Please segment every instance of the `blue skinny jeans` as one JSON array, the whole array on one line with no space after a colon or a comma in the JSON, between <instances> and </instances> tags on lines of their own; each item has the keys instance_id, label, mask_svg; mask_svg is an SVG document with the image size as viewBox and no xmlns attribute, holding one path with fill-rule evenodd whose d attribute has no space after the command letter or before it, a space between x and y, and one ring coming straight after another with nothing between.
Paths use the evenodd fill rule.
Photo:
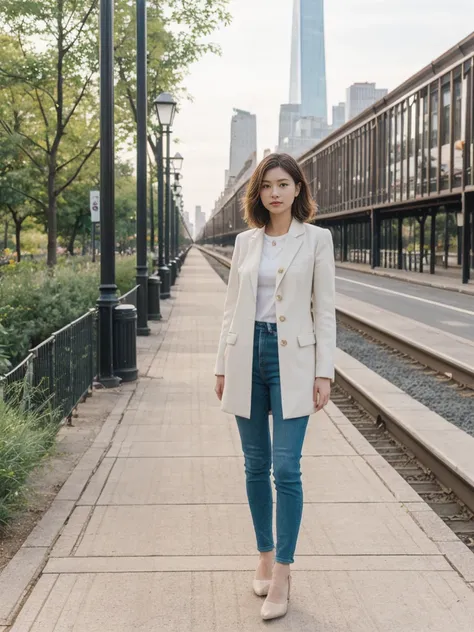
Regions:
<instances>
[{"instance_id":1,"label":"blue skinny jeans","mask_svg":"<svg viewBox=\"0 0 474 632\"><path fill-rule=\"evenodd\" d=\"M256 321L253 354L251 418L236 417L244 455L247 494L257 541L257 547L260 552L273 551L274 545L272 522L273 518L273 506L270 473L272 462L274 479L277 494L276 523L277 540L275 561L285 564L293 563L303 508L303 493L301 481L300 461L309 416L283 420L278 355L277 324ZM269 415L271 409L273 418L273 447L270 436Z\"/></svg>"}]
</instances>

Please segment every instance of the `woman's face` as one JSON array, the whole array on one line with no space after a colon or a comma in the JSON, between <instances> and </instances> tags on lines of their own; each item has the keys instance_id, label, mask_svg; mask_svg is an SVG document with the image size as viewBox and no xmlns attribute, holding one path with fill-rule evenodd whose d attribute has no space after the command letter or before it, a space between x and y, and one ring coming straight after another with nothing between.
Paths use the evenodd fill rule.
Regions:
<instances>
[{"instance_id":1,"label":"woman's face","mask_svg":"<svg viewBox=\"0 0 474 632\"><path fill-rule=\"evenodd\" d=\"M294 201L300 191L301 185L296 185L291 176L284 170L280 166L267 171L263 178L260 196L264 206L272 215L280 215L286 213L291 210Z\"/></svg>"}]
</instances>

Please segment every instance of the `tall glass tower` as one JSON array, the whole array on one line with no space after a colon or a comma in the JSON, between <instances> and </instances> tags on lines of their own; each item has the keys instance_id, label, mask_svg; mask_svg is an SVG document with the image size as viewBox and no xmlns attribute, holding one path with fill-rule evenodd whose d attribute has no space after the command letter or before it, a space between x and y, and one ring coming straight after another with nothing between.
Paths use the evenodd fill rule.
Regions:
<instances>
[{"instance_id":1,"label":"tall glass tower","mask_svg":"<svg viewBox=\"0 0 474 632\"><path fill-rule=\"evenodd\" d=\"M324 0L294 0L292 39L292 49L290 87L290 104L301 104L300 114L304 117L311 116L327 120L326 66L325 55L324 20Z\"/></svg>"}]
</instances>

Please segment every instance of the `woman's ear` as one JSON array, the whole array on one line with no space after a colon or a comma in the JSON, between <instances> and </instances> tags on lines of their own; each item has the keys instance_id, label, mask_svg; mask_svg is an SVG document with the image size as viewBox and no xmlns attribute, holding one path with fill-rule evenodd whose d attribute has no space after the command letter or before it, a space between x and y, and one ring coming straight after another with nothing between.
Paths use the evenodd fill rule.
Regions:
<instances>
[{"instance_id":1,"label":"woman's ear","mask_svg":"<svg viewBox=\"0 0 474 632\"><path fill-rule=\"evenodd\" d=\"M299 183L296 185L295 198L298 197L299 194L301 190L301 183Z\"/></svg>"}]
</instances>

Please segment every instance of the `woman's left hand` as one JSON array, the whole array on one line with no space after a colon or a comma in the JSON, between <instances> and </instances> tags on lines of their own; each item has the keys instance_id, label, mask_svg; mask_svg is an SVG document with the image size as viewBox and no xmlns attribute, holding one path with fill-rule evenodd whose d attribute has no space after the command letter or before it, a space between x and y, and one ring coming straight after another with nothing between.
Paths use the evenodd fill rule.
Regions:
<instances>
[{"instance_id":1,"label":"woman's left hand","mask_svg":"<svg viewBox=\"0 0 474 632\"><path fill-rule=\"evenodd\" d=\"M314 382L313 397L316 413L325 407L329 401L331 390L331 381L329 378L325 378L317 377Z\"/></svg>"}]
</instances>

